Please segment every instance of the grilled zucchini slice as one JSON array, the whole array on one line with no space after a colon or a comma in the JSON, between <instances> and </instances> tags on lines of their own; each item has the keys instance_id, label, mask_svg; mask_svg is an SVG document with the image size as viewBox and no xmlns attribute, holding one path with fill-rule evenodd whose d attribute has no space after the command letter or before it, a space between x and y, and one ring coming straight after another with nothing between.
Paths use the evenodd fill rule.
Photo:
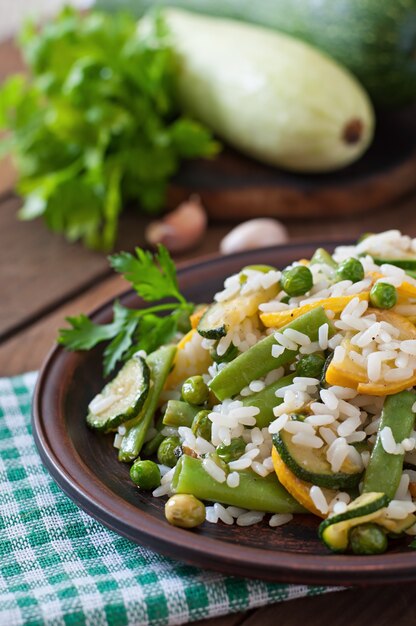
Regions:
<instances>
[{"instance_id":1,"label":"grilled zucchini slice","mask_svg":"<svg viewBox=\"0 0 416 626\"><path fill-rule=\"evenodd\" d=\"M273 437L273 442L280 456L284 462L298 478L318 486L333 489L351 489L357 486L362 476L362 468L350 462L344 463L344 471L335 473L332 471L330 463L327 461L325 453L326 447L319 449L313 449L293 443L293 434L285 431L281 431Z\"/></svg>"},{"instance_id":2,"label":"grilled zucchini slice","mask_svg":"<svg viewBox=\"0 0 416 626\"><path fill-rule=\"evenodd\" d=\"M150 370L145 360L140 357L133 357L125 364L115 378L106 385L100 393L96 395L89 405L89 411L86 419L89 427L104 432L114 431L121 424L137 416L142 408L147 397L150 384Z\"/></svg>"},{"instance_id":3,"label":"grilled zucchini slice","mask_svg":"<svg viewBox=\"0 0 416 626\"><path fill-rule=\"evenodd\" d=\"M361 495L350 503L344 513L332 516L324 520L319 527L319 536L328 548L334 552L345 552L348 548L350 530L354 527L369 522L373 522L382 525L379 521L383 518L384 508L389 504L389 499L384 493L370 492Z\"/></svg>"},{"instance_id":4,"label":"grilled zucchini slice","mask_svg":"<svg viewBox=\"0 0 416 626\"><path fill-rule=\"evenodd\" d=\"M266 289L261 289L253 293L238 295L228 300L211 304L206 311L199 322L197 328L198 333L202 336L209 339L219 339L227 334L228 330L242 322L246 317L250 317L254 315L258 312L258 306L276 296L279 289L277 285L273 285Z\"/></svg>"}]
</instances>

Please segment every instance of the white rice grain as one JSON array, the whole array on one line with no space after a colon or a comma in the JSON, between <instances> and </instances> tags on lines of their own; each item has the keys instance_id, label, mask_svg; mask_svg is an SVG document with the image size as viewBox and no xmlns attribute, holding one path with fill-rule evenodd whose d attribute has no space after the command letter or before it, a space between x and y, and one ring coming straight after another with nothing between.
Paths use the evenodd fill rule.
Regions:
<instances>
[{"instance_id":1,"label":"white rice grain","mask_svg":"<svg viewBox=\"0 0 416 626\"><path fill-rule=\"evenodd\" d=\"M390 427L384 427L379 434L383 449L389 454L397 455L405 453L402 445L395 442L392 431Z\"/></svg>"},{"instance_id":2,"label":"white rice grain","mask_svg":"<svg viewBox=\"0 0 416 626\"><path fill-rule=\"evenodd\" d=\"M269 526L272 527L277 527L285 524L289 522L293 519L293 515L289 513L290 514L276 514L272 515L269 521Z\"/></svg>"},{"instance_id":3,"label":"white rice grain","mask_svg":"<svg viewBox=\"0 0 416 626\"><path fill-rule=\"evenodd\" d=\"M227 485L231 488L235 488L239 486L240 480L239 472L233 471L228 474L227 479L227 481L226 479Z\"/></svg>"},{"instance_id":4,"label":"white rice grain","mask_svg":"<svg viewBox=\"0 0 416 626\"><path fill-rule=\"evenodd\" d=\"M318 436L301 433L298 433L294 435L292 440L295 444L315 449L318 449L322 447L324 443L322 439Z\"/></svg>"},{"instance_id":5,"label":"white rice grain","mask_svg":"<svg viewBox=\"0 0 416 626\"><path fill-rule=\"evenodd\" d=\"M309 336L294 329L289 328L283 331L283 335L287 338L300 346L307 346L311 344L311 340L310 340Z\"/></svg>"},{"instance_id":6,"label":"white rice grain","mask_svg":"<svg viewBox=\"0 0 416 626\"><path fill-rule=\"evenodd\" d=\"M261 521L264 517L265 513L257 511L249 511L242 514L236 519L237 526L249 526L257 523Z\"/></svg>"},{"instance_id":7,"label":"white rice grain","mask_svg":"<svg viewBox=\"0 0 416 626\"><path fill-rule=\"evenodd\" d=\"M215 503L214 506L214 510L219 520L228 525L233 525L234 521L233 517L228 513L224 506L219 503Z\"/></svg>"},{"instance_id":8,"label":"white rice grain","mask_svg":"<svg viewBox=\"0 0 416 626\"><path fill-rule=\"evenodd\" d=\"M202 466L205 471L216 481L222 483L226 481L226 475L223 469L218 466L215 462L210 459L204 459L202 462Z\"/></svg>"},{"instance_id":9,"label":"white rice grain","mask_svg":"<svg viewBox=\"0 0 416 626\"><path fill-rule=\"evenodd\" d=\"M218 521L218 516L216 512L215 511L214 506L210 506L205 509L206 516L205 518L207 522L216 524Z\"/></svg>"},{"instance_id":10,"label":"white rice grain","mask_svg":"<svg viewBox=\"0 0 416 626\"><path fill-rule=\"evenodd\" d=\"M329 507L323 492L321 488L313 484L309 491L310 496L316 508L324 515L328 513Z\"/></svg>"},{"instance_id":11,"label":"white rice grain","mask_svg":"<svg viewBox=\"0 0 416 626\"><path fill-rule=\"evenodd\" d=\"M271 422L268 429L270 434L277 434L285 426L289 419L289 415L285 413L281 414L278 418Z\"/></svg>"},{"instance_id":12,"label":"white rice grain","mask_svg":"<svg viewBox=\"0 0 416 626\"><path fill-rule=\"evenodd\" d=\"M279 358L285 351L285 347L282 346L278 344L273 344L271 349L271 353L273 358Z\"/></svg>"},{"instance_id":13,"label":"white rice grain","mask_svg":"<svg viewBox=\"0 0 416 626\"><path fill-rule=\"evenodd\" d=\"M285 348L289 350L294 350L294 351L298 350L298 344L291 340L282 333L278 332L275 332L274 335L276 342Z\"/></svg>"}]
</instances>

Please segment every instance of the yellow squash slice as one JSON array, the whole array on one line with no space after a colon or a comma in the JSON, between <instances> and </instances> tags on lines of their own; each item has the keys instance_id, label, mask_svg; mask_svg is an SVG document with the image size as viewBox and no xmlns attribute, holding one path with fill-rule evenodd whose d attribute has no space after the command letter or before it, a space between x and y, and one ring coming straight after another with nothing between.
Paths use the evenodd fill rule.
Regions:
<instances>
[{"instance_id":1,"label":"yellow squash slice","mask_svg":"<svg viewBox=\"0 0 416 626\"><path fill-rule=\"evenodd\" d=\"M354 295L335 297L318 300L303 305L296 308L288 309L283 311L262 313L260 316L261 321L266 327L279 328L284 326L300 316L320 306L321 306L326 310L330 310L336 313L340 313L353 298L357 297L361 300L369 300L369 291Z\"/></svg>"},{"instance_id":2,"label":"yellow squash slice","mask_svg":"<svg viewBox=\"0 0 416 626\"><path fill-rule=\"evenodd\" d=\"M327 516L317 509L313 502L309 492L312 484L298 478L286 465L281 458L274 446L272 449L272 458L273 464L278 480L295 499L310 512L317 516L325 519ZM337 491L324 488L321 488L327 500L331 500L336 496Z\"/></svg>"},{"instance_id":3,"label":"yellow squash slice","mask_svg":"<svg viewBox=\"0 0 416 626\"><path fill-rule=\"evenodd\" d=\"M326 381L331 385L339 385L355 389L361 394L365 394L379 396L391 395L413 386L416 384L416 374L405 380L390 382L372 382L368 379L367 370L351 360L349 356L349 352L357 347L351 345L349 338L345 338L341 345L346 349L346 355L342 362L331 362L326 372ZM416 327L406 318L391 311L387 311L376 309L368 309L368 313L373 313L376 317L378 321L385 321L400 330L399 340L412 340L416 339Z\"/></svg>"}]
</instances>

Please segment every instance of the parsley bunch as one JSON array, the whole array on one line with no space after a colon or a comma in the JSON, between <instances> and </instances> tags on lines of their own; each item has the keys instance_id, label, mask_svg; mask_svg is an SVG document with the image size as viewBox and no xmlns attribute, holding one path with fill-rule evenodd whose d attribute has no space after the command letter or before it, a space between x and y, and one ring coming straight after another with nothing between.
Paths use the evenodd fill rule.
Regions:
<instances>
[{"instance_id":1,"label":"parsley bunch","mask_svg":"<svg viewBox=\"0 0 416 626\"><path fill-rule=\"evenodd\" d=\"M114 245L120 213L128 202L148 213L157 213L163 206L168 181L178 169L181 159L212 156L219 150L209 131L198 123L180 115L174 88L176 65L163 21L157 16L146 18L146 29L139 28L135 20L127 15L106 15L94 11L84 17L66 7L55 21L47 24L40 33L29 25L22 35L22 47L31 76L15 75L5 83L0 92L0 127L11 130L9 139L3 143L3 153L11 150L19 173L18 191L25 199L19 216L24 220L43 216L50 229L63 234L72 241L81 239L88 247L109 251Z\"/></svg>"},{"instance_id":2,"label":"parsley bunch","mask_svg":"<svg viewBox=\"0 0 416 626\"><path fill-rule=\"evenodd\" d=\"M113 306L113 321L108 324L95 324L84 314L66 318L73 328L60 330L58 342L70 350L88 350L102 342L109 342L104 352L104 374L108 375L120 361L129 359L138 349L151 352L161 345L171 340L184 320L188 320L194 305L186 301L179 290L175 266L166 248L160 245L156 255L137 247L134 255L124 252L109 257L111 266L131 283L133 288L142 299L148 302L153 302L165 299L173 299L173 302L160 303L146 309L129 309L116 300ZM157 314L161 312L170 313L162 317Z\"/></svg>"}]
</instances>

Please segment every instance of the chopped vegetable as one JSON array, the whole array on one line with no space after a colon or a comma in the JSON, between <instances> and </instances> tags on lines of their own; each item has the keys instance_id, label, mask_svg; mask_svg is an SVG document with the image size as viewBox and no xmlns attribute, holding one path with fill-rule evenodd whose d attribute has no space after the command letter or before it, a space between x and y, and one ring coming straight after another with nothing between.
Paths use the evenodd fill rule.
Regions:
<instances>
[{"instance_id":1,"label":"chopped vegetable","mask_svg":"<svg viewBox=\"0 0 416 626\"><path fill-rule=\"evenodd\" d=\"M185 426L190 427L196 414L199 410L199 407L193 406L185 402L177 400L169 400L166 406L166 409L163 418L163 424L169 426Z\"/></svg>"},{"instance_id":2,"label":"chopped vegetable","mask_svg":"<svg viewBox=\"0 0 416 626\"><path fill-rule=\"evenodd\" d=\"M219 483L206 473L202 464L202 460L183 455L177 464L172 484L172 488L175 494L186 494L191 493L202 500L207 500L258 511L269 511L275 513L297 513L304 512L304 508L290 495L278 481L275 475L271 474L264 479L250 470L240 471L240 482L238 487L230 488L226 482Z\"/></svg>"},{"instance_id":3,"label":"chopped vegetable","mask_svg":"<svg viewBox=\"0 0 416 626\"><path fill-rule=\"evenodd\" d=\"M348 548L350 532L352 528L375 520L379 520L383 511L389 502L389 498L383 493L377 492L370 492L360 496L347 506L345 512L330 517L320 524L319 531L320 536L325 544L334 552L345 552Z\"/></svg>"},{"instance_id":4,"label":"chopped vegetable","mask_svg":"<svg viewBox=\"0 0 416 626\"><path fill-rule=\"evenodd\" d=\"M389 498L393 499L401 479L403 467L404 449L387 452L383 444L383 433L385 428L389 429L394 441L400 444L405 439L409 437L413 429L415 421L415 412L413 408L416 402L416 391L403 391L395 395L391 395L386 398L381 416L377 439L371 454L370 460L364 475L363 488L363 493L378 491L385 493Z\"/></svg>"},{"instance_id":5,"label":"chopped vegetable","mask_svg":"<svg viewBox=\"0 0 416 626\"><path fill-rule=\"evenodd\" d=\"M123 462L129 462L136 459L139 455L143 445L147 433L154 417L158 404L160 396L173 361L176 350L176 346L163 346L148 356L147 363L151 372L151 378L152 384L146 402L140 415L132 421L126 433L123 437L119 453L119 460Z\"/></svg>"},{"instance_id":6,"label":"chopped vegetable","mask_svg":"<svg viewBox=\"0 0 416 626\"><path fill-rule=\"evenodd\" d=\"M170 497L165 506L165 516L168 522L173 525L184 528L191 528L201 525L205 520L205 505L193 495L185 494L178 494Z\"/></svg>"},{"instance_id":7,"label":"chopped vegetable","mask_svg":"<svg viewBox=\"0 0 416 626\"><path fill-rule=\"evenodd\" d=\"M89 404L89 412L87 416L87 424L92 428L106 432L117 429L120 424L134 418L140 413L149 391L150 372L148 365L142 357L132 357L123 367L116 377L110 382L103 389Z\"/></svg>"},{"instance_id":8,"label":"chopped vegetable","mask_svg":"<svg viewBox=\"0 0 416 626\"><path fill-rule=\"evenodd\" d=\"M281 459L297 478L312 484L330 489L350 489L358 486L363 472L361 464L357 465L346 459L338 472L334 472L326 456L327 446L317 449L307 447L294 443L293 434L283 431L273 436L273 443Z\"/></svg>"},{"instance_id":9,"label":"chopped vegetable","mask_svg":"<svg viewBox=\"0 0 416 626\"><path fill-rule=\"evenodd\" d=\"M170 467L174 467L182 454L182 450L179 438L174 436L163 439L157 451L157 458L159 463L166 466Z\"/></svg>"},{"instance_id":10,"label":"chopped vegetable","mask_svg":"<svg viewBox=\"0 0 416 626\"><path fill-rule=\"evenodd\" d=\"M327 514L327 511L324 512L318 509L311 497L310 490L313 485L297 477L286 464L282 459L276 448L273 446L272 451L273 466L279 481L301 506L318 517L325 518ZM336 495L336 491L332 491L327 489L323 489L323 493L327 500L333 499Z\"/></svg>"},{"instance_id":11,"label":"chopped vegetable","mask_svg":"<svg viewBox=\"0 0 416 626\"><path fill-rule=\"evenodd\" d=\"M220 371L210 383L210 387L220 400L233 396L240 392L243 387L252 381L265 375L271 370L294 361L299 351L299 346L295 349L284 349L280 356L276 357L272 356L272 346L277 343L274 335L270 335L257 343L248 350L240 355ZM292 329L307 335L311 341L316 341L318 337L318 331L320 326L327 323L331 329L330 323L322 307L317 307L287 325L285 329Z\"/></svg>"},{"instance_id":12,"label":"chopped vegetable","mask_svg":"<svg viewBox=\"0 0 416 626\"><path fill-rule=\"evenodd\" d=\"M159 468L156 463L149 460L138 460L130 467L130 477L135 484L142 489L147 490L152 490L159 486L161 478Z\"/></svg>"},{"instance_id":13,"label":"chopped vegetable","mask_svg":"<svg viewBox=\"0 0 416 626\"><path fill-rule=\"evenodd\" d=\"M357 258L351 257L346 259L339 264L336 271L336 275L339 280L350 280L354 283L361 281L364 277L364 269L361 262Z\"/></svg>"},{"instance_id":14,"label":"chopped vegetable","mask_svg":"<svg viewBox=\"0 0 416 626\"><path fill-rule=\"evenodd\" d=\"M209 395L209 389L203 379L201 375L197 375L186 379L182 386L181 393L183 400L188 403L192 405L201 405L205 403L208 399Z\"/></svg>"},{"instance_id":15,"label":"chopped vegetable","mask_svg":"<svg viewBox=\"0 0 416 626\"><path fill-rule=\"evenodd\" d=\"M267 327L276 328L280 328L308 312L316 308L321 307L332 312L337 313L342 312L348 303L356 297L362 300L368 300L369 296L369 292L363 292L357 295L341 296L314 300L308 303L291 308L276 312L264 313L260 315L261 322Z\"/></svg>"},{"instance_id":16,"label":"chopped vegetable","mask_svg":"<svg viewBox=\"0 0 416 626\"><path fill-rule=\"evenodd\" d=\"M281 285L283 290L290 296L296 296L303 295L309 291L313 284L313 279L311 271L305 265L298 265L289 269L285 269L282 273Z\"/></svg>"},{"instance_id":17,"label":"chopped vegetable","mask_svg":"<svg viewBox=\"0 0 416 626\"><path fill-rule=\"evenodd\" d=\"M392 285L388 283L384 282L377 282L372 288L370 292L370 301L372 306L383 309L390 309L396 305L398 296L396 288Z\"/></svg>"},{"instance_id":18,"label":"chopped vegetable","mask_svg":"<svg viewBox=\"0 0 416 626\"><path fill-rule=\"evenodd\" d=\"M310 377L320 379L322 375L325 364L326 358L321 354L317 353L303 356L299 360L296 367L296 375L304 377Z\"/></svg>"},{"instance_id":19,"label":"chopped vegetable","mask_svg":"<svg viewBox=\"0 0 416 626\"><path fill-rule=\"evenodd\" d=\"M385 530L376 524L374 523L365 523L351 529L349 537L352 552L355 554L368 555L384 553L388 546L388 542Z\"/></svg>"}]
</instances>

